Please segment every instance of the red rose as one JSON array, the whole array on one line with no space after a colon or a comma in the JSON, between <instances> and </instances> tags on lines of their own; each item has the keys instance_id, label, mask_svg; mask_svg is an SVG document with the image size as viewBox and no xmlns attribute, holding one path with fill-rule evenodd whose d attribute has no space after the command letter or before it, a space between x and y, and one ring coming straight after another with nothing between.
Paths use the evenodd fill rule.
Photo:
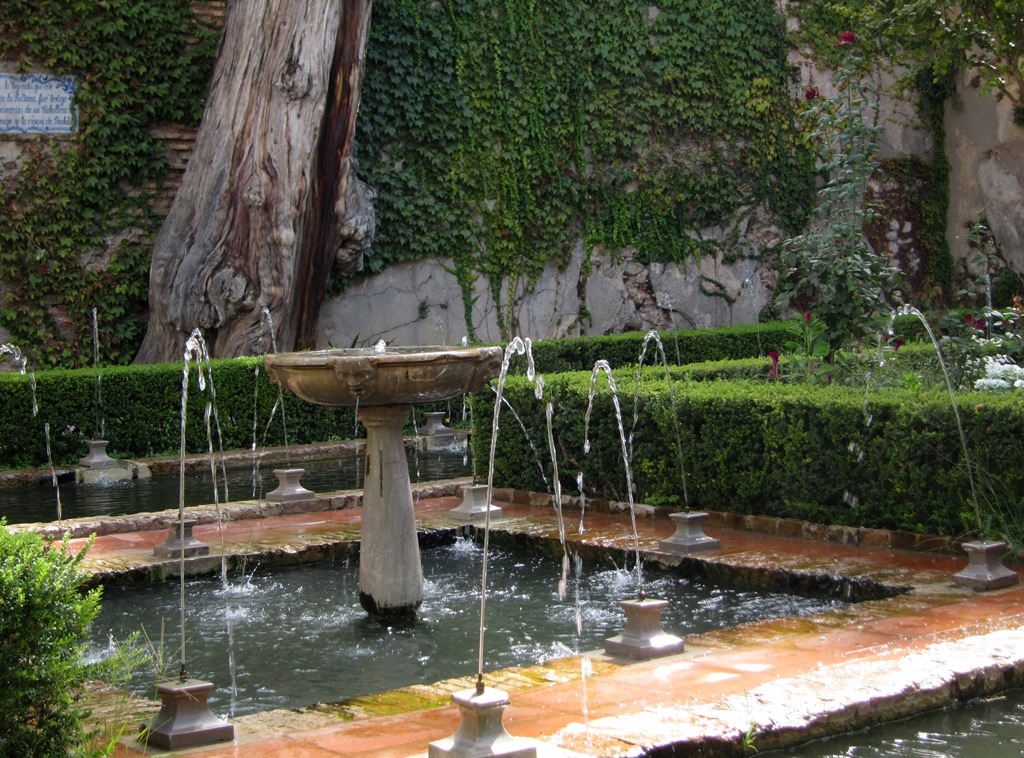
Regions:
<instances>
[{"instance_id":1,"label":"red rose","mask_svg":"<svg viewBox=\"0 0 1024 758\"><path fill-rule=\"evenodd\" d=\"M856 39L855 33L850 32L844 32L838 36L837 42L835 43L835 47L847 46L853 43Z\"/></svg>"},{"instance_id":2,"label":"red rose","mask_svg":"<svg viewBox=\"0 0 1024 758\"><path fill-rule=\"evenodd\" d=\"M805 90L804 96L807 101L812 100L817 98L820 93L815 87L811 86Z\"/></svg>"}]
</instances>

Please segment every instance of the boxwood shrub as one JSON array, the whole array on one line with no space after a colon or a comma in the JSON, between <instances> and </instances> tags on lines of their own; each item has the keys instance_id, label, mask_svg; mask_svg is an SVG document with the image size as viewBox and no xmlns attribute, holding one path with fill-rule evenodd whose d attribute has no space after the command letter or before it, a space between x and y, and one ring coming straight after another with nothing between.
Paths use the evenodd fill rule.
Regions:
<instances>
[{"instance_id":1,"label":"boxwood shrub","mask_svg":"<svg viewBox=\"0 0 1024 758\"><path fill-rule=\"evenodd\" d=\"M978 529L963 454L948 394L893 389L877 393L838 386L789 385L747 381L675 381L671 384L645 370L638 388L630 370L616 373L625 436L630 437L637 502L684 507L682 471L691 508L806 519L822 523L906 530L955 536ZM523 377L510 377L505 389L533 444L508 414L500 418L494 484L551 492L539 470L552 471L547 452L544 407L549 401L554 407L553 429L564 493L576 490L577 474L582 473L587 495L616 500L627 500L620 439L612 397L604 377L598 379L589 433L591 452L584 456L585 417L592 375L581 372L546 376L545 398L538 403L532 386ZM958 397L973 461L999 461L1008 442L1024 438L1024 398L970 393ZM489 450L494 393L482 391L475 396L474 454L485 460ZM1013 467L995 472L1009 491L1024 492L1024 471Z\"/></svg>"}]
</instances>

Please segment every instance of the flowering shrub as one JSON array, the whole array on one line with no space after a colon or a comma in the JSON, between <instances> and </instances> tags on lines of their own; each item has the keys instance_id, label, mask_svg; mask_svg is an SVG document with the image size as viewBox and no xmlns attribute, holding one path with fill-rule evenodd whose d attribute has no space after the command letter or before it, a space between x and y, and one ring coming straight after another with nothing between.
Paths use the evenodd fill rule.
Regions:
<instances>
[{"instance_id":1,"label":"flowering shrub","mask_svg":"<svg viewBox=\"0 0 1024 758\"><path fill-rule=\"evenodd\" d=\"M802 319L789 329L795 338L784 343L787 353L792 358L793 377L809 383L827 383L834 366L827 362L830 352L830 345L827 333L827 326L822 320L807 310ZM776 377L779 373L777 365L773 365Z\"/></svg>"},{"instance_id":2,"label":"flowering shrub","mask_svg":"<svg viewBox=\"0 0 1024 758\"><path fill-rule=\"evenodd\" d=\"M876 167L877 106L873 90L856 76L860 58L850 53L846 66L838 70L835 76L836 95L825 99L813 87L805 91L812 128L807 140L816 151L824 180L808 233L784 241L780 263L782 270L775 301L781 310L813 303L816 316L825 325L821 336L829 346L823 360L832 365L836 351L871 334L880 315L891 312L891 303L899 299L897 290L902 276L887 253L876 253L864 238L864 224L873 217L873 209L864 203L868 181ZM851 47L857 38L851 31L838 36L836 47Z\"/></svg>"},{"instance_id":3,"label":"flowering shrub","mask_svg":"<svg viewBox=\"0 0 1024 758\"><path fill-rule=\"evenodd\" d=\"M974 389L981 391L1006 392L1024 389L1024 369L1005 356L985 356L984 361L984 376L974 381Z\"/></svg>"}]
</instances>

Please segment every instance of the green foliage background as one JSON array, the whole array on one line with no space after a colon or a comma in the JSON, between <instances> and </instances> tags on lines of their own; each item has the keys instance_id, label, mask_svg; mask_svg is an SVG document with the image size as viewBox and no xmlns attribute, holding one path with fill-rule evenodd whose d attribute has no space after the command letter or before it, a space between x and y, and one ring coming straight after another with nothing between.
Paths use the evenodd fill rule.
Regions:
<instances>
[{"instance_id":1,"label":"green foliage background","mask_svg":"<svg viewBox=\"0 0 1024 758\"><path fill-rule=\"evenodd\" d=\"M143 335L151 243L161 220L150 211L147 193L138 189L158 181L166 165L161 145L148 128L161 122L199 123L216 39L216 31L199 26L187 0L6 0L0 4L0 57L33 67L43 66L58 75L76 76L79 131L71 138L27 137L18 141L28 157L20 171L0 184L0 278L9 288L0 307L0 323L38 366L68 368L92 363L92 308L97 308L102 362L123 363L132 360ZM99 266L89 261L110 249L109 265Z\"/></svg>"},{"instance_id":2,"label":"green foliage background","mask_svg":"<svg viewBox=\"0 0 1024 758\"><path fill-rule=\"evenodd\" d=\"M802 519L824 524L859 526L955 536L977 532L979 518L971 504L967 470L952 407L947 393L896 390L865 393L865 389L718 379L750 371L745 365L715 371L712 366L674 372L673 397L661 373L645 369L638 390L633 370L615 372L626 435L632 436L635 501L680 508L684 506L674 417L678 422L691 509ZM563 492L575 493L578 473L582 472L586 496L626 501L627 490L615 410L605 379L599 376L589 432L590 453L583 455L590 374L546 375L544 401L535 400L533 387L522 376L510 376L504 391L533 441L546 439L544 404L555 406L553 431ZM980 460L1000 460L1008 441L1024 435L1024 406L1016 396L976 393L960 397L960 407L971 455ZM551 490L539 474L542 467L550 481L551 465L545 450L539 457L519 426L503 416L499 426L494 485L542 492ZM474 455L488 456L494 393L474 394ZM999 469L1001 486L1012 492L1023 491L1024 475L1019 469Z\"/></svg>"},{"instance_id":3,"label":"green foliage background","mask_svg":"<svg viewBox=\"0 0 1024 758\"><path fill-rule=\"evenodd\" d=\"M377 230L370 272L401 260L449 256L467 294L474 275L483 275L496 293L504 276L521 283L537 275L549 260L566 261L577 238L615 250L634 245L641 261L681 261L713 247L699 232L764 202L778 224L793 231L803 225L813 183L813 157L799 147L783 17L761 0L671 0L657 5L624 0L604 5L565 0L538 3L534 0L456 0L427 4L412 0L377 0L357 132L365 180L377 189ZM499 323L507 332L512 315L506 313Z\"/></svg>"}]
</instances>

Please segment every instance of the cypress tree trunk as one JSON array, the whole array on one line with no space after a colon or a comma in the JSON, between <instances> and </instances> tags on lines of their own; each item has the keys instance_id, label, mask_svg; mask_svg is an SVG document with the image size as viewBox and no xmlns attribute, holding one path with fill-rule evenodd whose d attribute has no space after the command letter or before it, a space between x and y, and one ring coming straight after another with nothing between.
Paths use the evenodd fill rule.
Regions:
<instances>
[{"instance_id":1,"label":"cypress tree trunk","mask_svg":"<svg viewBox=\"0 0 1024 758\"><path fill-rule=\"evenodd\" d=\"M150 277L150 322L136 362L179 361L188 334L200 327L213 357L230 357L266 351L263 309L268 309L275 325L278 350L314 347L318 317L331 269L341 275L359 270L374 233L373 191L357 178L352 146L371 11L371 0L232 0L229 4L208 99L194 149L177 196L155 242Z\"/></svg>"}]
</instances>

